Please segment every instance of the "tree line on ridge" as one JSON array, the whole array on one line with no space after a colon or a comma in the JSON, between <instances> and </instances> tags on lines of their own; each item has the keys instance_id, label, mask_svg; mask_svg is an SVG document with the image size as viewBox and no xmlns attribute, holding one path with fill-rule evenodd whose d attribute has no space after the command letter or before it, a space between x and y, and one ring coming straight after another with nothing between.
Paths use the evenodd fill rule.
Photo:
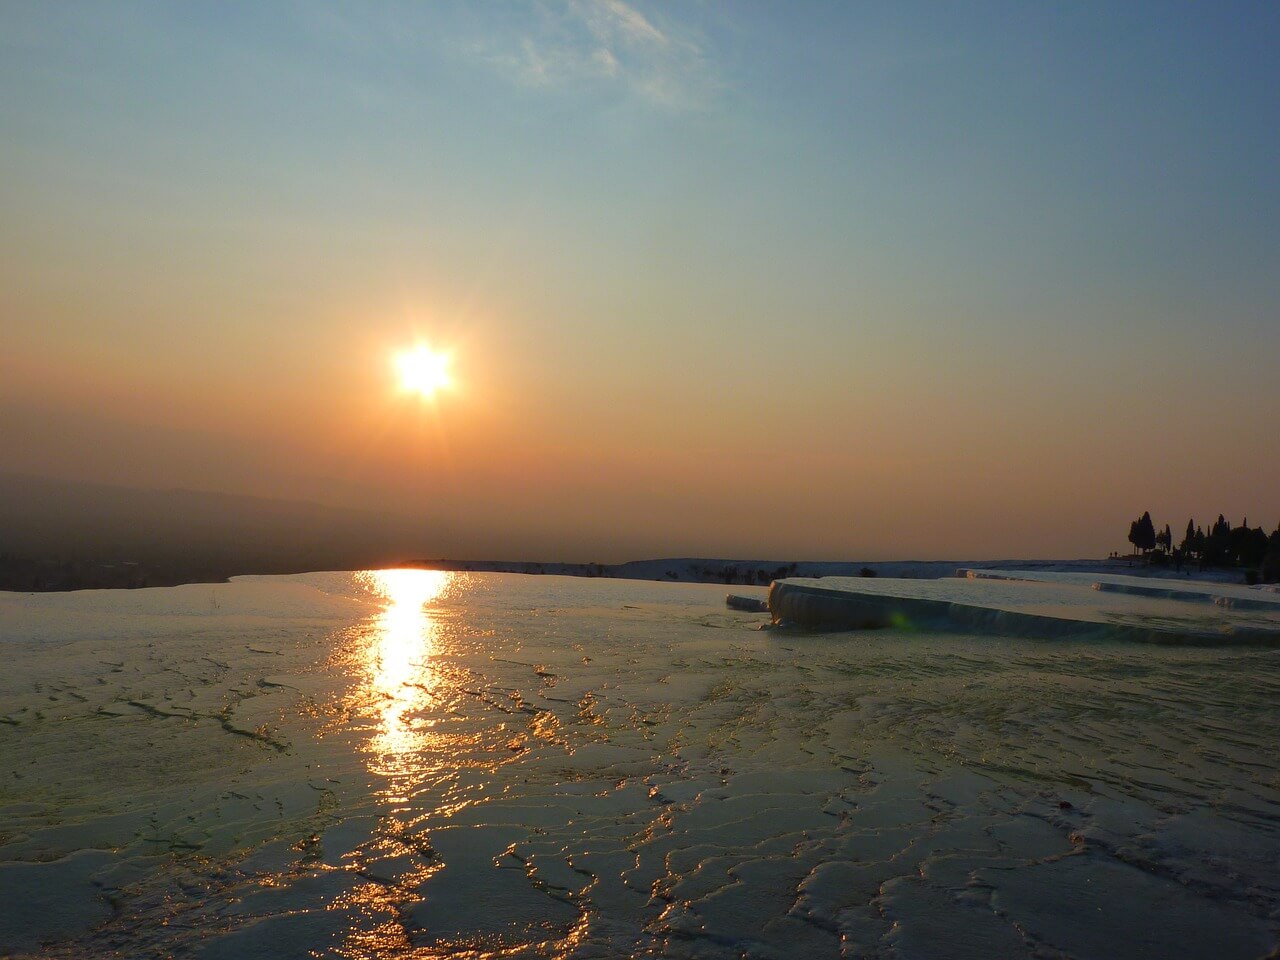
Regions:
<instances>
[{"instance_id":1,"label":"tree line on ridge","mask_svg":"<svg viewBox=\"0 0 1280 960\"><path fill-rule=\"evenodd\" d=\"M1262 527L1250 528L1246 519L1235 528L1221 513L1207 533L1189 518L1183 538L1175 545L1170 525L1157 532L1149 512L1144 512L1141 517L1131 522L1127 541L1151 563L1159 565L1173 564L1177 570L1196 562L1200 571L1211 567L1243 568L1248 582L1280 582L1280 523L1269 536Z\"/></svg>"}]
</instances>

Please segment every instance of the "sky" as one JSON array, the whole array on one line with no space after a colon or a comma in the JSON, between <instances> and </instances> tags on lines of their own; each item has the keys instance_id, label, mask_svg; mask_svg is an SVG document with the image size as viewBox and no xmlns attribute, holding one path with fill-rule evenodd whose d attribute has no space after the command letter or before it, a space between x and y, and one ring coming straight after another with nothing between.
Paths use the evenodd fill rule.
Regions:
<instances>
[{"instance_id":1,"label":"sky","mask_svg":"<svg viewBox=\"0 0 1280 960\"><path fill-rule=\"evenodd\" d=\"M1280 6L1260 3L625 3L620 0L515 3L55 3L2 0L0 33L0 470L100 483L234 492L407 514L462 532L439 547L456 555L603 562L678 555L838 559L1083 557L1124 549L1129 522L1145 510L1177 530L1220 513L1274 529L1280 511ZM449 354L452 385L428 400L400 390L393 357L421 342Z\"/></svg>"}]
</instances>

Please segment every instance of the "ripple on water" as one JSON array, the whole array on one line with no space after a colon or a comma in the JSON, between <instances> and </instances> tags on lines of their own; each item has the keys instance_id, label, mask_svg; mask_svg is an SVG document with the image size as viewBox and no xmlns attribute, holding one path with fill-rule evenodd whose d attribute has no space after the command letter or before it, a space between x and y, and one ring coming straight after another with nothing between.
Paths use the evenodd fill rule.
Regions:
<instances>
[{"instance_id":1,"label":"ripple on water","mask_svg":"<svg viewBox=\"0 0 1280 960\"><path fill-rule=\"evenodd\" d=\"M1274 763L1280 678L1270 651L1180 649L884 632L800 638L757 631L758 615L724 613L722 590L697 586L412 573L255 579L191 595L202 607L175 614L172 594L151 612L144 596L94 598L94 625L55 643L13 641L0 690L9 722L0 726L0 895L22 888L24 909L0 919L0 952L64 955L292 956L301 948L332 956L657 956L1252 957L1274 948L1280 888L1280 784ZM12 632L63 598L0 605ZM270 617L274 584L290 616ZM303 616L309 594L322 616Z\"/></svg>"}]
</instances>

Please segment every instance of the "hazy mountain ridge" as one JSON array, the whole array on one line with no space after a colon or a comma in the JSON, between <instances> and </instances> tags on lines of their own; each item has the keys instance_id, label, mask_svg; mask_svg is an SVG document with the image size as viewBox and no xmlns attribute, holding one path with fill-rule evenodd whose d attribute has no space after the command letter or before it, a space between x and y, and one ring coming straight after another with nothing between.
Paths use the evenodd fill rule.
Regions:
<instances>
[{"instance_id":1,"label":"hazy mountain ridge","mask_svg":"<svg viewBox=\"0 0 1280 960\"><path fill-rule=\"evenodd\" d=\"M1050 572L1115 573L1144 577L1172 576L1167 569L1153 568L1128 558L1059 560L1034 559L964 560L826 561L793 561L682 557L641 560L614 564L485 560L479 561L415 560L412 566L451 571L585 577L768 586L772 581L792 577L812 578L833 577L884 577L910 579L934 579L953 576L963 569L1017 570ZM1199 573L1199 578L1236 582L1241 578L1237 571L1218 571Z\"/></svg>"},{"instance_id":2,"label":"hazy mountain ridge","mask_svg":"<svg viewBox=\"0 0 1280 960\"><path fill-rule=\"evenodd\" d=\"M296 572L394 564L444 542L440 527L428 520L331 507L322 504L180 489L149 490L0 473L0 556L12 576L17 569L51 572L81 566L104 577L103 567L124 565L149 571L142 584L127 582L128 577L107 577L113 585L141 585L224 578L235 574Z\"/></svg>"}]
</instances>

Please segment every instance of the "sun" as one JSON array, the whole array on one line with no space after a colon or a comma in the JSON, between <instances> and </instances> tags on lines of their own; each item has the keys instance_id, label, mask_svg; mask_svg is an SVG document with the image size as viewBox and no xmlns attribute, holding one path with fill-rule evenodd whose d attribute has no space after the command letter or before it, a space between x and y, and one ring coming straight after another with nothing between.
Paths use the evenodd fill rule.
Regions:
<instances>
[{"instance_id":1,"label":"sun","mask_svg":"<svg viewBox=\"0 0 1280 960\"><path fill-rule=\"evenodd\" d=\"M425 345L419 345L412 349L401 352L395 357L395 363L400 375L402 389L408 392L415 393L425 398L431 398L441 389L449 387L452 382L447 369L450 361L449 355L432 349Z\"/></svg>"}]
</instances>

